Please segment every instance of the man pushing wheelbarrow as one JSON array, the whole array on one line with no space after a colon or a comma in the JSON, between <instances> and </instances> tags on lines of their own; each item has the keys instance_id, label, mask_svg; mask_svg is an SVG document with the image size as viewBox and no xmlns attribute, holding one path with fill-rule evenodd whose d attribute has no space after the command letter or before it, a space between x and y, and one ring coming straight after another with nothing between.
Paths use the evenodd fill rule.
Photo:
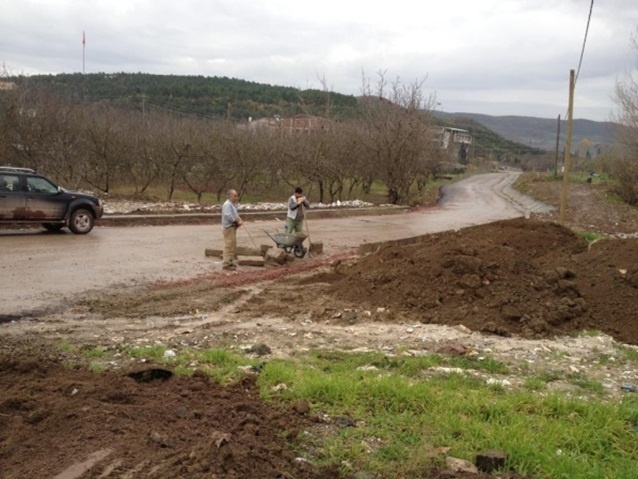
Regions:
<instances>
[{"instance_id":1,"label":"man pushing wheelbarrow","mask_svg":"<svg viewBox=\"0 0 638 479\"><path fill-rule=\"evenodd\" d=\"M289 199L287 205L288 209L286 222L285 233L273 233L265 232L276 244L278 248L282 248L287 253L291 253L299 258L303 258L308 251L303 245L304 240L309 236L303 233L303 229L305 214L305 209L310 206L308 200L304 197L302 188L297 186L294 193Z\"/></svg>"}]
</instances>

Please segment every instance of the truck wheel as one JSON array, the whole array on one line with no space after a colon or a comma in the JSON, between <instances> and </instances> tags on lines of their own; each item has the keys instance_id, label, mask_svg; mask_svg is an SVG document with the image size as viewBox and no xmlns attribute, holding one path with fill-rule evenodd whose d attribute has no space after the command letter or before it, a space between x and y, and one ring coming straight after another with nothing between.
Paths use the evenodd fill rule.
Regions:
<instances>
[{"instance_id":1,"label":"truck wheel","mask_svg":"<svg viewBox=\"0 0 638 479\"><path fill-rule=\"evenodd\" d=\"M73 233L78 234L86 234L90 232L93 228L94 224L94 218L92 214L89 210L83 208L79 208L72 212L69 221L69 228Z\"/></svg>"}]
</instances>

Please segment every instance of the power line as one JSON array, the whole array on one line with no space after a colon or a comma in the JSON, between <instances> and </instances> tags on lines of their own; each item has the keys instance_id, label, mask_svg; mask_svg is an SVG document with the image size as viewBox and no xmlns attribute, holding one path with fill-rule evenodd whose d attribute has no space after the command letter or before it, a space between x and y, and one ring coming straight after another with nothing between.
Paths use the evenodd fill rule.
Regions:
<instances>
[{"instance_id":1,"label":"power line","mask_svg":"<svg viewBox=\"0 0 638 479\"><path fill-rule=\"evenodd\" d=\"M579 59L578 66L574 79L574 88L577 82L582 65L588 34L589 28L590 26L593 9L594 4L594 0L591 0L589 12L584 36ZM565 113L563 122L567 122L567 110ZM558 137L557 140L558 143Z\"/></svg>"},{"instance_id":2,"label":"power line","mask_svg":"<svg viewBox=\"0 0 638 479\"><path fill-rule=\"evenodd\" d=\"M580 55L577 71L575 77L574 84L577 82L581 68L585 50L592 14L594 4L594 0L591 0L588 18L584 37Z\"/></svg>"}]
</instances>

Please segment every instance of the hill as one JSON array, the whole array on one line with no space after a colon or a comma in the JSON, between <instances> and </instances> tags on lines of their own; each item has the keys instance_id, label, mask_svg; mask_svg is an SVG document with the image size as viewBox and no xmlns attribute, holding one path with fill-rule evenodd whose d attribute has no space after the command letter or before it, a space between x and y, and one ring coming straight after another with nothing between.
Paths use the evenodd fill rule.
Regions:
<instances>
[{"instance_id":1,"label":"hill","mask_svg":"<svg viewBox=\"0 0 638 479\"><path fill-rule=\"evenodd\" d=\"M229 117L235 119L257 118L276 115L287 116L303 113L324 115L329 100L334 116L348 116L358 103L354 96L312 89L302 90L290 87L275 86L226 77L183 76L179 75L156 75L143 73L85 74L70 74L22 76L9 79L19 85L48 88L60 93L70 95L80 100L95 101L111 101L122 106L149 111L155 109L179 114L206 117Z\"/></svg>"},{"instance_id":2,"label":"hill","mask_svg":"<svg viewBox=\"0 0 638 479\"><path fill-rule=\"evenodd\" d=\"M147 112L162 111L188 116L211 118L225 117L238 120L276 116L288 117L301 113L325 116L329 108L330 114L338 119L357 116L359 99L355 96L312 89L305 90L289 87L278 86L225 77L184 76L180 75L158 75L142 73L119 73L113 74L99 73L83 75L76 73L70 74L19 76L8 79L18 85L49 89L80 101L109 101L123 107ZM540 154L540 149L528 146L527 142L520 144L492 130L490 126L468 117L447 116L436 121L442 125L471 130L475 140L474 156L491 156L497 159L511 158L526 154Z\"/></svg>"},{"instance_id":3,"label":"hill","mask_svg":"<svg viewBox=\"0 0 638 479\"><path fill-rule=\"evenodd\" d=\"M520 116L496 116L474 113L455 113L435 112L437 116L448 121L475 121L494 131L509 140L533 147L551 151L555 149L556 140L557 120L543 118ZM604 149L613 143L615 132L619 125L612 122L600 122L583 119L574 120L572 141L575 148L579 142L589 140L592 149L591 153L595 154L598 148ZM561 122L560 146L561 150L565 142L566 122Z\"/></svg>"}]
</instances>

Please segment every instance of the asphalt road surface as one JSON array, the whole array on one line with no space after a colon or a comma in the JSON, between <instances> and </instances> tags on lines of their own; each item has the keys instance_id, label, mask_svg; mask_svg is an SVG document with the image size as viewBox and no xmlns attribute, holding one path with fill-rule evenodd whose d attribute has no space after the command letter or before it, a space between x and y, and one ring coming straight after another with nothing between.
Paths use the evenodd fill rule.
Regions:
<instances>
[{"instance_id":1,"label":"asphalt road surface","mask_svg":"<svg viewBox=\"0 0 638 479\"><path fill-rule=\"evenodd\" d=\"M82 297L89 291L123 288L151 282L188 279L220 270L220 261L204 256L204 248L222 248L222 238L220 224L186 225L119 227L96 227L89 235L76 235L69 233L51 234L40 231L0 231L0 320L34 311L51 309ZM517 173L492 173L472 177L445 187L444 196L439 206L425 210L394 215L368 216L333 219L313 219L311 209L307 217L312 241L323 241L326 254L367 243L461 228L525 215L527 211L540 211L545 207L512 191L510 187ZM261 230L283 229L284 213L281 221L249 222L237 232L239 245L253 246L247 232L258 243L273 244Z\"/></svg>"}]
</instances>

